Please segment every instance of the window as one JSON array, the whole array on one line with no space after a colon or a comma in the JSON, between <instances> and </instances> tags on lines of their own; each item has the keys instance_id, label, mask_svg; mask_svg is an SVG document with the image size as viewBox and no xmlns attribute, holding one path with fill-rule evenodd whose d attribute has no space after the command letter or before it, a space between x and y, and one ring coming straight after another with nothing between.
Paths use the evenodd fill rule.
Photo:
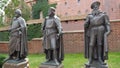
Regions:
<instances>
[{"instance_id":1,"label":"window","mask_svg":"<svg viewBox=\"0 0 120 68\"><path fill-rule=\"evenodd\" d=\"M113 11L113 8L110 9Z\"/></svg>"},{"instance_id":2,"label":"window","mask_svg":"<svg viewBox=\"0 0 120 68\"><path fill-rule=\"evenodd\" d=\"M81 0L77 0L79 4L80 1Z\"/></svg>"},{"instance_id":3,"label":"window","mask_svg":"<svg viewBox=\"0 0 120 68\"><path fill-rule=\"evenodd\" d=\"M68 21L65 21L66 24L68 24Z\"/></svg>"},{"instance_id":4,"label":"window","mask_svg":"<svg viewBox=\"0 0 120 68\"><path fill-rule=\"evenodd\" d=\"M119 5L119 10L120 8L120 3Z\"/></svg>"},{"instance_id":5,"label":"window","mask_svg":"<svg viewBox=\"0 0 120 68\"><path fill-rule=\"evenodd\" d=\"M65 5L67 5L67 2L65 2Z\"/></svg>"},{"instance_id":6,"label":"window","mask_svg":"<svg viewBox=\"0 0 120 68\"><path fill-rule=\"evenodd\" d=\"M78 23L78 20L74 20L75 23Z\"/></svg>"},{"instance_id":7,"label":"window","mask_svg":"<svg viewBox=\"0 0 120 68\"><path fill-rule=\"evenodd\" d=\"M81 14L81 11L79 9L78 14Z\"/></svg>"},{"instance_id":8,"label":"window","mask_svg":"<svg viewBox=\"0 0 120 68\"><path fill-rule=\"evenodd\" d=\"M65 15L67 16L68 14L66 11Z\"/></svg>"}]
</instances>

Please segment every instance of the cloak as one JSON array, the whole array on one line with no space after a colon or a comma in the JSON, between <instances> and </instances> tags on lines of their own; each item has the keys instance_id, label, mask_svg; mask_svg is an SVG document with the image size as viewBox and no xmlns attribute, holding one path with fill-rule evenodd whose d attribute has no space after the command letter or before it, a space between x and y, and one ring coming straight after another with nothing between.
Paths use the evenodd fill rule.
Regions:
<instances>
[{"instance_id":1,"label":"cloak","mask_svg":"<svg viewBox=\"0 0 120 68\"><path fill-rule=\"evenodd\" d=\"M63 39L63 35L62 33L59 37L57 45L59 46L58 49L58 57L59 55L58 59L60 62L64 60L64 48Z\"/></svg>"},{"instance_id":2,"label":"cloak","mask_svg":"<svg viewBox=\"0 0 120 68\"><path fill-rule=\"evenodd\" d=\"M107 31L107 27L109 24L109 20L106 15L104 15L105 19L105 24L102 25L106 28L105 31L102 45L102 51L101 55L103 56L101 56L103 61L107 59L108 59L108 50L107 37L106 33ZM93 28L88 25L88 27L84 27L85 32L84 30L84 35L85 43L84 41L85 47L85 58L89 58L89 52L90 44L89 46L90 40L90 29ZM96 59L97 55L97 48L95 52L94 50L93 58ZM90 23L90 21L88 20L87 19L86 23ZM88 19L90 19L89 17L88 15ZM103 14L104 14L104 13L103 12ZM96 54L95 55L95 53L96 53Z\"/></svg>"},{"instance_id":3,"label":"cloak","mask_svg":"<svg viewBox=\"0 0 120 68\"><path fill-rule=\"evenodd\" d=\"M9 53L10 55L14 54L15 51L19 51L20 53L20 57L25 58L27 56L28 52L27 39L27 33L26 24L25 20L21 17L19 17L18 19L17 17L17 22L15 22L19 24L19 27L15 29L10 29L12 30L11 33L10 40L9 49ZM14 35L14 34L12 33L17 32L19 33L15 36Z\"/></svg>"}]
</instances>

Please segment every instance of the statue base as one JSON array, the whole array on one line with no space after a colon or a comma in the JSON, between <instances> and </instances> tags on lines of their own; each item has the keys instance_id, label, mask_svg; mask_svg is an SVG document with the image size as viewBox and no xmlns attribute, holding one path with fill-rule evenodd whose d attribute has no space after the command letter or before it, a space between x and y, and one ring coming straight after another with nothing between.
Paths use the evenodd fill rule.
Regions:
<instances>
[{"instance_id":1,"label":"statue base","mask_svg":"<svg viewBox=\"0 0 120 68\"><path fill-rule=\"evenodd\" d=\"M29 68L29 62L28 58L25 58L24 62L23 60L21 61L9 60L4 63L2 67L3 68Z\"/></svg>"},{"instance_id":2,"label":"statue base","mask_svg":"<svg viewBox=\"0 0 120 68\"><path fill-rule=\"evenodd\" d=\"M85 68L108 68L108 65L106 64L103 65L98 62L100 61L93 61L92 64L88 65L89 64L85 64Z\"/></svg>"},{"instance_id":3,"label":"statue base","mask_svg":"<svg viewBox=\"0 0 120 68\"><path fill-rule=\"evenodd\" d=\"M57 66L49 65L45 65L41 64L39 68L63 68L65 67L61 64Z\"/></svg>"}]
</instances>

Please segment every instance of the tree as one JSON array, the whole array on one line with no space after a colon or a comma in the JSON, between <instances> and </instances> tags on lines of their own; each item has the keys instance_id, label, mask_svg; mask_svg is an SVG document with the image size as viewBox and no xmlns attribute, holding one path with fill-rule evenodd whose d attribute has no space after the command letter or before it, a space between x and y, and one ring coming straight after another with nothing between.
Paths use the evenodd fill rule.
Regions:
<instances>
[{"instance_id":1,"label":"tree","mask_svg":"<svg viewBox=\"0 0 120 68\"><path fill-rule=\"evenodd\" d=\"M5 12L8 19L9 17L10 21L8 21L9 23L14 16L14 11L18 8L20 8L22 10L22 14L25 19L25 20L29 20L30 18L30 9L23 0L12 0L10 4L6 7ZM22 6L21 7L21 5L22 5Z\"/></svg>"},{"instance_id":2,"label":"tree","mask_svg":"<svg viewBox=\"0 0 120 68\"><path fill-rule=\"evenodd\" d=\"M57 5L55 4L48 4L48 0L37 0L36 5L35 3L32 7L32 15L33 19L39 19L40 17L40 12L43 12L43 16L44 18L48 15L47 14L49 7L55 7Z\"/></svg>"}]
</instances>

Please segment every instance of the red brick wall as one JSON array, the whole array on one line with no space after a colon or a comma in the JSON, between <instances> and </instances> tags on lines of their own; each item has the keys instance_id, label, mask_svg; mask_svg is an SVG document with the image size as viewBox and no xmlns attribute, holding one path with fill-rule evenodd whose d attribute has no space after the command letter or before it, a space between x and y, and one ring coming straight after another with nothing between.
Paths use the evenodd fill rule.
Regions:
<instances>
[{"instance_id":1,"label":"red brick wall","mask_svg":"<svg viewBox=\"0 0 120 68\"><path fill-rule=\"evenodd\" d=\"M64 45L65 53L75 53L84 52L84 31L66 31L68 32L64 32L63 36L64 40L62 41L64 41ZM120 51L120 29L119 31L120 27L120 21L111 21L111 33L108 38L109 48L110 51L114 52L118 51L116 52ZM29 53L43 53L42 44L42 40L40 39L33 39L33 40L28 42ZM8 42L1 42L0 45L0 53L7 53L8 51Z\"/></svg>"},{"instance_id":2,"label":"red brick wall","mask_svg":"<svg viewBox=\"0 0 120 68\"><path fill-rule=\"evenodd\" d=\"M116 19L120 19L120 0L103 0L103 6L102 10L106 12L107 12L107 14L111 17L109 18L113 20Z\"/></svg>"},{"instance_id":3,"label":"red brick wall","mask_svg":"<svg viewBox=\"0 0 120 68\"><path fill-rule=\"evenodd\" d=\"M109 46L109 50L112 51L120 51L120 22L111 22L111 33L108 38Z\"/></svg>"},{"instance_id":4,"label":"red brick wall","mask_svg":"<svg viewBox=\"0 0 120 68\"><path fill-rule=\"evenodd\" d=\"M29 51L27 52L32 53L42 53L43 52L42 45L42 41L39 37L39 39L33 39L32 41L28 41L28 49ZM8 53L8 48L9 42L0 42L0 53Z\"/></svg>"},{"instance_id":5,"label":"red brick wall","mask_svg":"<svg viewBox=\"0 0 120 68\"><path fill-rule=\"evenodd\" d=\"M80 0L80 2L77 1L79 0L61 0L57 2L56 11L57 14L62 17L67 16L72 16L81 15L85 15L91 12L91 8L90 7L92 3L92 2L96 1L100 1L101 3L100 9L105 12L107 12L107 14L111 17L109 18L113 20L116 19L120 19L120 0Z\"/></svg>"},{"instance_id":6,"label":"red brick wall","mask_svg":"<svg viewBox=\"0 0 120 68\"><path fill-rule=\"evenodd\" d=\"M65 53L76 53L83 52L84 48L83 43L84 45L84 41L83 38L84 40L83 35L83 31L76 31L72 32L65 32L63 36L64 38L63 42L64 40L64 47ZM43 53L42 43L42 39L33 39L33 40L28 42L28 45L29 53ZM4 43L1 42L0 45L0 53L7 53L8 51L8 42Z\"/></svg>"},{"instance_id":7,"label":"red brick wall","mask_svg":"<svg viewBox=\"0 0 120 68\"><path fill-rule=\"evenodd\" d=\"M72 20L74 21L63 21L62 23L63 31L72 31L81 30L85 30L83 29L84 27L84 20L76 20L78 21Z\"/></svg>"},{"instance_id":8,"label":"red brick wall","mask_svg":"<svg viewBox=\"0 0 120 68\"><path fill-rule=\"evenodd\" d=\"M77 16L85 15L91 12L91 8L90 7L92 3L92 2L96 1L100 1L101 3L100 9L105 12L107 12L107 14L111 17L109 18L113 20L116 19L120 19L120 0L80 0L78 3L78 0L48 0L50 4L53 3L57 3L56 10L57 15L62 16L60 17L69 16L74 16L79 15ZM29 2L30 0L25 1L27 0L24 1L27 2L28 6L32 7L30 6L36 2L36 0L31 0L35 2Z\"/></svg>"},{"instance_id":9,"label":"red brick wall","mask_svg":"<svg viewBox=\"0 0 120 68\"><path fill-rule=\"evenodd\" d=\"M8 42L0 42L0 53L7 53L8 51Z\"/></svg>"},{"instance_id":10,"label":"red brick wall","mask_svg":"<svg viewBox=\"0 0 120 68\"><path fill-rule=\"evenodd\" d=\"M60 16L64 17L65 16L70 16L79 15L83 15L90 12L91 11L90 6L90 5L92 1L93 0L80 0L78 3L78 0L61 0L59 1L58 2L56 8L56 13Z\"/></svg>"},{"instance_id":11,"label":"red brick wall","mask_svg":"<svg viewBox=\"0 0 120 68\"><path fill-rule=\"evenodd\" d=\"M84 45L83 47L84 43L84 40L83 33L84 35L83 31L77 31L75 32L67 32L63 35L64 39L64 47L65 53L77 53L84 52Z\"/></svg>"},{"instance_id":12,"label":"red brick wall","mask_svg":"<svg viewBox=\"0 0 120 68\"><path fill-rule=\"evenodd\" d=\"M33 39L33 40L28 42L29 44L28 45L29 53L42 53L43 52L42 45L42 39L38 38L40 39Z\"/></svg>"}]
</instances>

